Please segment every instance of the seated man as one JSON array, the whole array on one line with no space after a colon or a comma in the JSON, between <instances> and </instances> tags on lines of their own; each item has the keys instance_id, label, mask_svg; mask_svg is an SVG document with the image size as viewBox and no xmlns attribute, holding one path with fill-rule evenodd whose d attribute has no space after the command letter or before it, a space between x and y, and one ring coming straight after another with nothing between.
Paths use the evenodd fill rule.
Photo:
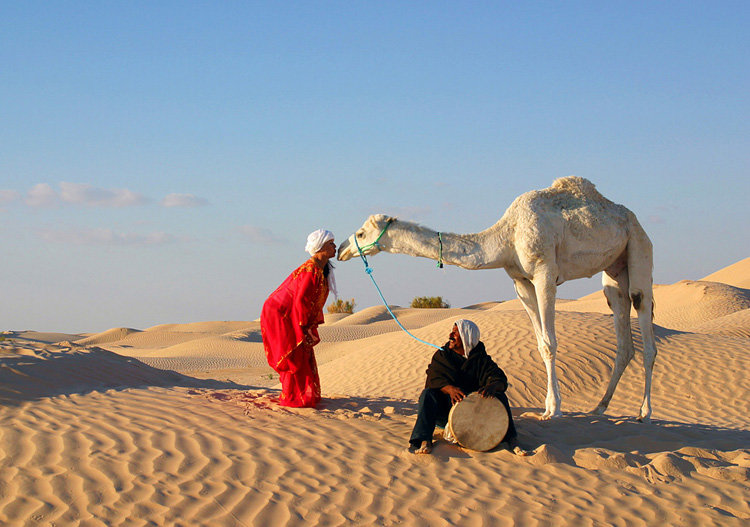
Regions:
<instances>
[{"instance_id":1,"label":"seated man","mask_svg":"<svg viewBox=\"0 0 750 527\"><path fill-rule=\"evenodd\" d=\"M507 433L501 442L507 442L512 447L517 434L514 425L508 400L505 394L508 385L506 375L488 355L483 344L479 339L479 328L473 322L463 319L455 322L446 345L434 354L426 372L427 376L425 387L420 396L417 419L410 440L411 450L415 453L426 454L432 451L432 437L436 425L446 426L451 405L461 401L469 392L478 391L484 397L494 396L502 402L508 414L509 421Z\"/></svg>"}]
</instances>

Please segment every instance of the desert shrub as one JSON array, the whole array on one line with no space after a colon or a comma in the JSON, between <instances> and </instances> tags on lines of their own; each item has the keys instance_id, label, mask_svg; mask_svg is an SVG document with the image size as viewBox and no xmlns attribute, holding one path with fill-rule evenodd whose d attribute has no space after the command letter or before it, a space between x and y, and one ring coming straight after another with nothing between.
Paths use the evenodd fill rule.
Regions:
<instances>
[{"instance_id":1,"label":"desert shrub","mask_svg":"<svg viewBox=\"0 0 750 527\"><path fill-rule=\"evenodd\" d=\"M354 310L355 304L354 298L350 299L352 300L345 301L341 299L338 299L329 305L327 308L329 314L339 313L352 314Z\"/></svg>"},{"instance_id":2,"label":"desert shrub","mask_svg":"<svg viewBox=\"0 0 750 527\"><path fill-rule=\"evenodd\" d=\"M446 301L445 302L441 296L435 297L416 297L412 300L411 305L412 308L449 308L450 304Z\"/></svg>"}]
</instances>

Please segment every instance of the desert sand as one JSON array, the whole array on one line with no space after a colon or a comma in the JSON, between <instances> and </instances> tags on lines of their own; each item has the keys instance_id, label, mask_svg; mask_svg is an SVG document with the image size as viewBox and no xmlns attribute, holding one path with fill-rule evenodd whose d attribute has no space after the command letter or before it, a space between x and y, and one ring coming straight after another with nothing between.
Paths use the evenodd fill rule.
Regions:
<instances>
[{"instance_id":1,"label":"desert sand","mask_svg":"<svg viewBox=\"0 0 750 527\"><path fill-rule=\"evenodd\" d=\"M81 335L12 330L3 332L0 354L0 525L256 525L271 526L294 525L749 525L750 516L750 261L750 257L699 280L655 286L658 355L654 374L652 422L636 422L643 389L643 368L639 353L626 371L605 416L590 415L605 390L615 353L613 322L602 292L557 303L558 362L564 417L542 421L546 377L529 320L517 300L481 303L461 309L393 309L403 324L421 339L442 345L456 318L468 318L478 324L488 351L510 378L508 393L525 457L500 449L478 453L442 442L438 430L433 455L412 455L406 450L426 367L434 350L403 334L382 306L373 306L348 316L330 314L320 331L323 341L316 349L324 400L318 409L288 409L277 406L278 378L265 362L258 321L167 324L145 329L115 328L102 333ZM500 271L487 280L507 280Z\"/></svg>"}]
</instances>

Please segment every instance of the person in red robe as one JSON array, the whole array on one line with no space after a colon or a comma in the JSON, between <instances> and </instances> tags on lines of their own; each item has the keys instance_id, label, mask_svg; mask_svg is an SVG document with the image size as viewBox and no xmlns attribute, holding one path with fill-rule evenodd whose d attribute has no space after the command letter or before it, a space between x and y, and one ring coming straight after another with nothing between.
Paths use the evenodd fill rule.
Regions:
<instances>
[{"instance_id":1,"label":"person in red robe","mask_svg":"<svg viewBox=\"0 0 750 527\"><path fill-rule=\"evenodd\" d=\"M313 347L321 341L316 327L324 322L323 308L330 290L336 291L332 264L328 261L336 255L336 247L333 234L329 231L321 229L309 234L306 249L311 257L289 275L286 279L264 302L260 321L263 343L268 363L280 376L282 392L278 403L283 406L300 407L315 407L321 398L320 382Z\"/></svg>"}]
</instances>

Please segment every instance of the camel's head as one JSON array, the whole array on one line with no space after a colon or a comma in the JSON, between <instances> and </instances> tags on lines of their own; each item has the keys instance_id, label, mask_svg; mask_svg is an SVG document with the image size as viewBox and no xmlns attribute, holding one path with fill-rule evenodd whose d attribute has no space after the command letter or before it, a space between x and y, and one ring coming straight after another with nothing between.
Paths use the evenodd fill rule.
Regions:
<instances>
[{"instance_id":1,"label":"camel's head","mask_svg":"<svg viewBox=\"0 0 750 527\"><path fill-rule=\"evenodd\" d=\"M396 218L381 214L376 214L369 217L360 229L340 244L338 251L338 260L345 261L359 256L357 243L365 255L372 255L376 254L386 247L388 243L388 234L387 232L389 225L396 221Z\"/></svg>"}]
</instances>

